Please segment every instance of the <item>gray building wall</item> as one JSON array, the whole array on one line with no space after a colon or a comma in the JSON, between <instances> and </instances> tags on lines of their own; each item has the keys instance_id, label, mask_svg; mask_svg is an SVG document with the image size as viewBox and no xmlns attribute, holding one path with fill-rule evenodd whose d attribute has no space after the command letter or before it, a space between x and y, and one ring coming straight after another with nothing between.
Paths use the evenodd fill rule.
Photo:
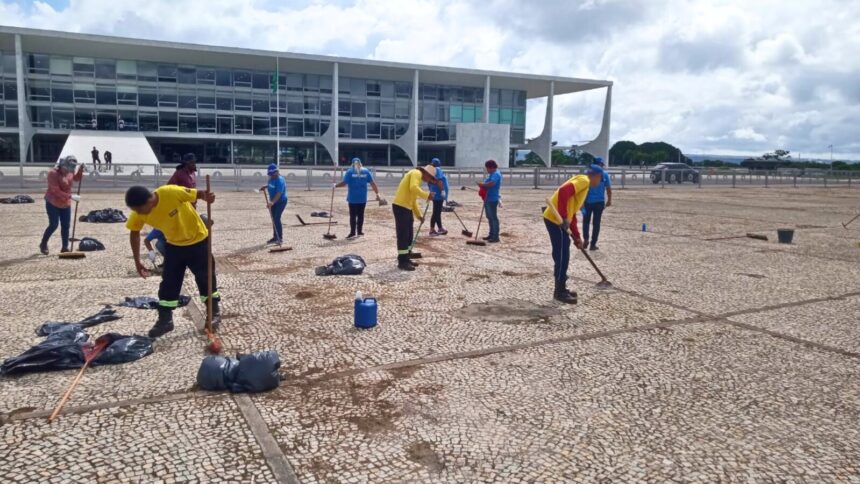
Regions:
<instances>
[{"instance_id":1,"label":"gray building wall","mask_svg":"<svg viewBox=\"0 0 860 484\"><path fill-rule=\"evenodd\" d=\"M500 167L509 167L509 152L510 126L506 124L492 124L477 123L473 124L457 124L458 135L456 145L455 163L457 167L483 167L485 161L492 159L496 161Z\"/></svg>"}]
</instances>

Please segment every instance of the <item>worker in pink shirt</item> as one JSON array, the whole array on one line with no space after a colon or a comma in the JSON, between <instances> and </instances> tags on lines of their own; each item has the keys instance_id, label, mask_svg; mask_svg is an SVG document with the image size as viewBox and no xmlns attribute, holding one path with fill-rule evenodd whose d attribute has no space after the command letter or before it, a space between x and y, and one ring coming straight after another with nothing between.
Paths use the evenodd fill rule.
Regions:
<instances>
[{"instance_id":1,"label":"worker in pink shirt","mask_svg":"<svg viewBox=\"0 0 860 484\"><path fill-rule=\"evenodd\" d=\"M49 171L47 177L48 187L45 196L49 224L44 233L39 247L42 254L48 255L48 241L59 225L61 229L62 247L61 252L69 252L69 230L71 215L71 202L80 200L79 196L72 193L73 181L81 182L83 174L83 165L78 166L78 162L74 156L68 156L61 159L56 167Z\"/></svg>"}]
</instances>

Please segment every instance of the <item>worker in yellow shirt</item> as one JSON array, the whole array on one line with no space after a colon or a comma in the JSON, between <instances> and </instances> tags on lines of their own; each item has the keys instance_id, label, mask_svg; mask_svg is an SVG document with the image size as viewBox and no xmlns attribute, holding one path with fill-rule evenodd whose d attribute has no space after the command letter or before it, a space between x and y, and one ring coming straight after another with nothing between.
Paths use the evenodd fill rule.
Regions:
<instances>
[{"instance_id":1,"label":"worker in yellow shirt","mask_svg":"<svg viewBox=\"0 0 860 484\"><path fill-rule=\"evenodd\" d=\"M422 167L418 167L407 172L401 180L392 203L396 229L398 259L398 268L405 271L414 271L416 266L409 258L409 253L412 249L411 245L413 241L413 225L415 217L421 220L423 216L418 204L418 199L431 200L435 195L422 189L422 182L438 185L441 190L441 182L435 178L436 168L430 164Z\"/></svg>"},{"instance_id":2,"label":"worker in yellow shirt","mask_svg":"<svg viewBox=\"0 0 860 484\"><path fill-rule=\"evenodd\" d=\"M601 183L604 172L602 168L593 164L587 171L585 175L577 175L570 178L559 187L549 199L549 205L543 212L544 220L551 242L554 265L554 278L555 284L554 299L567 304L577 304L577 292L568 290L566 285L568 268L570 257L570 240L572 236L575 246L580 249L584 246L576 221L576 213L582 208L590 187L597 187Z\"/></svg>"},{"instance_id":3,"label":"worker in yellow shirt","mask_svg":"<svg viewBox=\"0 0 860 484\"><path fill-rule=\"evenodd\" d=\"M209 234L208 229L192 204L198 199L213 202L216 196L211 192L173 185L165 185L152 192L141 186L133 186L125 193L125 201L131 212L126 225L130 232L130 243L137 272L145 279L148 274L140 259L140 232L146 224L161 231L166 238L162 278L159 290L158 320L148 334L152 339L174 330L172 312L178 305L186 268L190 269L195 278L202 301L206 302L208 291L208 254L207 241ZM221 320L219 295L213 266L212 282L213 300L212 328L216 332Z\"/></svg>"}]
</instances>

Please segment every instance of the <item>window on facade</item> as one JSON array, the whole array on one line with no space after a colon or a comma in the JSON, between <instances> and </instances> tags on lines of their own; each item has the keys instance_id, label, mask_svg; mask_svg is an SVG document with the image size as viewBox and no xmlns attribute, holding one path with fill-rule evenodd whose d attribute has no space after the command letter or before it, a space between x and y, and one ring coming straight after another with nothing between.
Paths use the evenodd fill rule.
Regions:
<instances>
[{"instance_id":1,"label":"window on facade","mask_svg":"<svg viewBox=\"0 0 860 484\"><path fill-rule=\"evenodd\" d=\"M449 113L448 110L448 105L443 103L437 103L437 121L443 122L447 122Z\"/></svg>"},{"instance_id":2,"label":"window on facade","mask_svg":"<svg viewBox=\"0 0 860 484\"><path fill-rule=\"evenodd\" d=\"M158 77L158 82L167 83L177 83L177 66L173 65L158 65L157 69Z\"/></svg>"},{"instance_id":3,"label":"window on facade","mask_svg":"<svg viewBox=\"0 0 860 484\"><path fill-rule=\"evenodd\" d=\"M526 107L526 92L524 91L516 91L515 94L515 107L519 107L523 108Z\"/></svg>"},{"instance_id":4,"label":"window on facade","mask_svg":"<svg viewBox=\"0 0 860 484\"><path fill-rule=\"evenodd\" d=\"M94 63L94 59L91 58L75 57L73 59L73 72L74 76L87 77L94 77L95 69Z\"/></svg>"},{"instance_id":5,"label":"window on facade","mask_svg":"<svg viewBox=\"0 0 860 484\"><path fill-rule=\"evenodd\" d=\"M117 79L124 80L137 80L137 65L136 61L128 60L118 60L116 63L116 75Z\"/></svg>"},{"instance_id":6,"label":"window on facade","mask_svg":"<svg viewBox=\"0 0 860 484\"><path fill-rule=\"evenodd\" d=\"M73 72L72 59L70 58L58 57L51 57L50 62L50 72L52 76L72 76Z\"/></svg>"},{"instance_id":7,"label":"window on facade","mask_svg":"<svg viewBox=\"0 0 860 484\"><path fill-rule=\"evenodd\" d=\"M291 97L287 99L287 113L289 114L302 115L304 111L304 103L302 98Z\"/></svg>"},{"instance_id":8,"label":"window on facade","mask_svg":"<svg viewBox=\"0 0 860 484\"><path fill-rule=\"evenodd\" d=\"M54 108L52 114L53 127L59 129L74 129L74 111L70 109L69 110L61 109Z\"/></svg>"},{"instance_id":9,"label":"window on facade","mask_svg":"<svg viewBox=\"0 0 860 484\"><path fill-rule=\"evenodd\" d=\"M259 135L266 135L273 134L270 131L269 118L267 115L266 117L254 116L253 119L253 130L254 134Z\"/></svg>"},{"instance_id":10,"label":"window on facade","mask_svg":"<svg viewBox=\"0 0 860 484\"><path fill-rule=\"evenodd\" d=\"M234 100L234 109L237 111L252 111L252 101L249 97L245 97L250 95L246 94L241 95L237 93L237 97Z\"/></svg>"},{"instance_id":11,"label":"window on facade","mask_svg":"<svg viewBox=\"0 0 860 484\"><path fill-rule=\"evenodd\" d=\"M521 109L513 109L513 120L512 124L516 126L525 126L525 111Z\"/></svg>"},{"instance_id":12,"label":"window on facade","mask_svg":"<svg viewBox=\"0 0 860 484\"><path fill-rule=\"evenodd\" d=\"M287 74L286 79L286 89L289 91L303 91L303 76L300 74Z\"/></svg>"},{"instance_id":13,"label":"window on facade","mask_svg":"<svg viewBox=\"0 0 860 484\"><path fill-rule=\"evenodd\" d=\"M217 124L217 133L222 134L233 134L233 116L226 116L218 115L216 120Z\"/></svg>"},{"instance_id":14,"label":"window on facade","mask_svg":"<svg viewBox=\"0 0 860 484\"><path fill-rule=\"evenodd\" d=\"M211 68L205 68L201 67L197 68L196 79L198 85L215 85L215 70Z\"/></svg>"},{"instance_id":15,"label":"window on facade","mask_svg":"<svg viewBox=\"0 0 860 484\"><path fill-rule=\"evenodd\" d=\"M309 75L305 75L304 86L304 92L319 92L320 88L320 75L307 74Z\"/></svg>"},{"instance_id":16,"label":"window on facade","mask_svg":"<svg viewBox=\"0 0 860 484\"><path fill-rule=\"evenodd\" d=\"M462 99L464 103L475 103L478 98L476 95L475 89L470 87L465 87L461 89L462 93Z\"/></svg>"},{"instance_id":17,"label":"window on facade","mask_svg":"<svg viewBox=\"0 0 860 484\"><path fill-rule=\"evenodd\" d=\"M500 106L505 107L513 107L513 102L514 92L508 89L504 89L500 91Z\"/></svg>"},{"instance_id":18,"label":"window on facade","mask_svg":"<svg viewBox=\"0 0 860 484\"><path fill-rule=\"evenodd\" d=\"M339 116L351 116L351 102L348 100L339 100L338 105L338 112Z\"/></svg>"},{"instance_id":19,"label":"window on facade","mask_svg":"<svg viewBox=\"0 0 860 484\"><path fill-rule=\"evenodd\" d=\"M110 59L96 59L95 64L95 76L97 79L112 80L116 80L116 68L115 61Z\"/></svg>"},{"instance_id":20,"label":"window on facade","mask_svg":"<svg viewBox=\"0 0 860 484\"><path fill-rule=\"evenodd\" d=\"M329 98L320 98L320 115L325 116L331 116L332 100Z\"/></svg>"},{"instance_id":21,"label":"window on facade","mask_svg":"<svg viewBox=\"0 0 860 484\"><path fill-rule=\"evenodd\" d=\"M366 139L366 124L358 122L351 122L351 138L356 139Z\"/></svg>"},{"instance_id":22,"label":"window on facade","mask_svg":"<svg viewBox=\"0 0 860 484\"><path fill-rule=\"evenodd\" d=\"M427 85L425 84L420 86L421 92L421 98L427 100L437 100L437 86L433 85Z\"/></svg>"},{"instance_id":23,"label":"window on facade","mask_svg":"<svg viewBox=\"0 0 860 484\"><path fill-rule=\"evenodd\" d=\"M449 118L450 122L454 123L458 123L463 121L463 109L462 105L457 104L449 105Z\"/></svg>"},{"instance_id":24,"label":"window on facade","mask_svg":"<svg viewBox=\"0 0 860 484\"><path fill-rule=\"evenodd\" d=\"M30 106L30 118L31 124L35 127L52 128L51 106Z\"/></svg>"},{"instance_id":25,"label":"window on facade","mask_svg":"<svg viewBox=\"0 0 860 484\"><path fill-rule=\"evenodd\" d=\"M5 98L9 100L17 100L17 85L15 79L7 79L4 83L4 88L3 86L4 94Z\"/></svg>"},{"instance_id":26,"label":"window on facade","mask_svg":"<svg viewBox=\"0 0 860 484\"><path fill-rule=\"evenodd\" d=\"M490 117L489 121L490 123L499 124L499 108L495 107L497 108L491 108L490 111Z\"/></svg>"},{"instance_id":27,"label":"window on facade","mask_svg":"<svg viewBox=\"0 0 860 484\"><path fill-rule=\"evenodd\" d=\"M495 107L499 106L500 102L500 90L498 89L491 89L490 96L490 105L491 107Z\"/></svg>"},{"instance_id":28,"label":"window on facade","mask_svg":"<svg viewBox=\"0 0 860 484\"><path fill-rule=\"evenodd\" d=\"M436 130L435 126L426 126L422 128L421 133L421 139L425 141L436 141Z\"/></svg>"},{"instance_id":29,"label":"window on facade","mask_svg":"<svg viewBox=\"0 0 860 484\"><path fill-rule=\"evenodd\" d=\"M351 136L350 121L341 119L338 123L338 138L348 138Z\"/></svg>"},{"instance_id":30,"label":"window on facade","mask_svg":"<svg viewBox=\"0 0 860 484\"><path fill-rule=\"evenodd\" d=\"M367 108L367 117L372 118L377 118L381 117L381 105L380 101L376 100L368 100L366 104Z\"/></svg>"},{"instance_id":31,"label":"window on facade","mask_svg":"<svg viewBox=\"0 0 860 484\"><path fill-rule=\"evenodd\" d=\"M236 87L251 87L252 81L252 76L250 72L246 71L237 70L233 72L233 85Z\"/></svg>"},{"instance_id":32,"label":"window on facade","mask_svg":"<svg viewBox=\"0 0 860 484\"><path fill-rule=\"evenodd\" d=\"M381 138L381 123L377 122L367 122L367 138L372 139L377 139Z\"/></svg>"},{"instance_id":33,"label":"window on facade","mask_svg":"<svg viewBox=\"0 0 860 484\"><path fill-rule=\"evenodd\" d=\"M332 93L332 78L329 76L320 76L320 92L328 94Z\"/></svg>"},{"instance_id":34,"label":"window on facade","mask_svg":"<svg viewBox=\"0 0 860 484\"><path fill-rule=\"evenodd\" d=\"M408 101L397 101L395 107L395 117L398 119L408 119L410 112L410 106Z\"/></svg>"},{"instance_id":35,"label":"window on facade","mask_svg":"<svg viewBox=\"0 0 860 484\"><path fill-rule=\"evenodd\" d=\"M178 95L178 107L182 109L197 109L197 103L196 92L192 90L179 90Z\"/></svg>"},{"instance_id":36,"label":"window on facade","mask_svg":"<svg viewBox=\"0 0 860 484\"><path fill-rule=\"evenodd\" d=\"M228 94L223 94L219 92L217 96L216 102L216 106L218 110L231 111L233 110L233 100L232 95Z\"/></svg>"},{"instance_id":37,"label":"window on facade","mask_svg":"<svg viewBox=\"0 0 860 484\"><path fill-rule=\"evenodd\" d=\"M27 79L28 97L29 101L50 101L51 98L50 81L46 80L39 80Z\"/></svg>"},{"instance_id":38,"label":"window on facade","mask_svg":"<svg viewBox=\"0 0 860 484\"><path fill-rule=\"evenodd\" d=\"M97 85L96 90L96 103L102 105L116 105L117 101L116 88L112 85Z\"/></svg>"},{"instance_id":39,"label":"window on facade","mask_svg":"<svg viewBox=\"0 0 860 484\"><path fill-rule=\"evenodd\" d=\"M318 115L320 111L319 102L319 98L314 96L304 96L304 114L311 114Z\"/></svg>"},{"instance_id":40,"label":"window on facade","mask_svg":"<svg viewBox=\"0 0 860 484\"><path fill-rule=\"evenodd\" d=\"M17 109L8 107L5 110L5 123L6 127L18 127L18 113Z\"/></svg>"},{"instance_id":41,"label":"window on facade","mask_svg":"<svg viewBox=\"0 0 860 484\"><path fill-rule=\"evenodd\" d=\"M354 118L362 118L366 117L366 103L362 101L353 101L351 104L351 116Z\"/></svg>"},{"instance_id":42,"label":"window on facade","mask_svg":"<svg viewBox=\"0 0 860 484\"><path fill-rule=\"evenodd\" d=\"M350 92L353 97L367 97L367 82L362 79L356 79L352 78L354 79L350 79Z\"/></svg>"},{"instance_id":43,"label":"window on facade","mask_svg":"<svg viewBox=\"0 0 860 484\"><path fill-rule=\"evenodd\" d=\"M258 89L271 90L271 74L263 72L254 72L252 75L252 86L254 89Z\"/></svg>"},{"instance_id":44,"label":"window on facade","mask_svg":"<svg viewBox=\"0 0 860 484\"><path fill-rule=\"evenodd\" d=\"M143 62L137 62L138 76L138 80L144 82L154 82L158 80L158 69L156 65L151 63Z\"/></svg>"},{"instance_id":45,"label":"window on facade","mask_svg":"<svg viewBox=\"0 0 860 484\"><path fill-rule=\"evenodd\" d=\"M319 136L319 120L312 118L306 118L304 121L304 137Z\"/></svg>"},{"instance_id":46,"label":"window on facade","mask_svg":"<svg viewBox=\"0 0 860 484\"><path fill-rule=\"evenodd\" d=\"M40 54L28 54L28 64L29 72L35 74L48 74L50 66L50 60L49 56Z\"/></svg>"},{"instance_id":47,"label":"window on facade","mask_svg":"<svg viewBox=\"0 0 860 484\"><path fill-rule=\"evenodd\" d=\"M76 82L74 85L74 99L75 103L91 104L95 103L95 84L85 84Z\"/></svg>"},{"instance_id":48,"label":"window on facade","mask_svg":"<svg viewBox=\"0 0 860 484\"><path fill-rule=\"evenodd\" d=\"M477 121L478 117L477 118L478 110L473 106L463 106L463 117L462 122L467 123L473 123Z\"/></svg>"},{"instance_id":49,"label":"window on facade","mask_svg":"<svg viewBox=\"0 0 860 484\"><path fill-rule=\"evenodd\" d=\"M501 108L499 111L499 120L500 124L512 124L513 118L513 110L510 108Z\"/></svg>"},{"instance_id":50,"label":"window on facade","mask_svg":"<svg viewBox=\"0 0 860 484\"><path fill-rule=\"evenodd\" d=\"M198 91L197 96L197 103L198 109L216 109L216 99L214 91Z\"/></svg>"},{"instance_id":51,"label":"window on facade","mask_svg":"<svg viewBox=\"0 0 860 484\"><path fill-rule=\"evenodd\" d=\"M158 112L145 112L141 111L138 116L139 122L139 131L158 131Z\"/></svg>"},{"instance_id":52,"label":"window on facade","mask_svg":"<svg viewBox=\"0 0 860 484\"><path fill-rule=\"evenodd\" d=\"M287 136L294 137L302 137L304 129L303 121L300 119L288 119L287 124Z\"/></svg>"},{"instance_id":53,"label":"window on facade","mask_svg":"<svg viewBox=\"0 0 860 484\"><path fill-rule=\"evenodd\" d=\"M437 110L436 103L428 102L423 102L421 105L422 110L421 115L422 115L421 119L424 121L435 121L437 116Z\"/></svg>"},{"instance_id":54,"label":"window on facade","mask_svg":"<svg viewBox=\"0 0 860 484\"><path fill-rule=\"evenodd\" d=\"M381 97L385 98L390 99L395 97L395 90L393 81L380 81L379 86L380 84L380 93Z\"/></svg>"},{"instance_id":55,"label":"window on facade","mask_svg":"<svg viewBox=\"0 0 860 484\"><path fill-rule=\"evenodd\" d=\"M235 115L234 120L234 130L236 134L252 134L252 123L251 116L247 115Z\"/></svg>"},{"instance_id":56,"label":"window on facade","mask_svg":"<svg viewBox=\"0 0 860 484\"><path fill-rule=\"evenodd\" d=\"M269 99L267 95L254 94L252 102L252 107L254 112L264 113L268 113L270 111L269 106Z\"/></svg>"},{"instance_id":57,"label":"window on facade","mask_svg":"<svg viewBox=\"0 0 860 484\"><path fill-rule=\"evenodd\" d=\"M393 119L395 116L395 103L390 101L382 101L380 105L381 116L382 118Z\"/></svg>"},{"instance_id":58,"label":"window on facade","mask_svg":"<svg viewBox=\"0 0 860 484\"><path fill-rule=\"evenodd\" d=\"M196 68L192 66L181 66L177 68L177 79L180 84L196 84Z\"/></svg>"},{"instance_id":59,"label":"window on facade","mask_svg":"<svg viewBox=\"0 0 860 484\"><path fill-rule=\"evenodd\" d=\"M515 129L511 131L511 142L515 144L523 144L525 141L525 137L524 130Z\"/></svg>"},{"instance_id":60,"label":"window on facade","mask_svg":"<svg viewBox=\"0 0 860 484\"><path fill-rule=\"evenodd\" d=\"M5 74L6 76L14 77L16 73L16 59L14 55L6 54L8 55L0 56L0 66Z\"/></svg>"},{"instance_id":61,"label":"window on facade","mask_svg":"<svg viewBox=\"0 0 860 484\"><path fill-rule=\"evenodd\" d=\"M166 91L162 89L158 93L158 101L159 107L177 107L177 95L176 91L172 91L168 90Z\"/></svg>"},{"instance_id":62,"label":"window on facade","mask_svg":"<svg viewBox=\"0 0 860 484\"><path fill-rule=\"evenodd\" d=\"M119 111L117 117L118 115L117 124L117 129L121 131L138 131L138 126L137 111Z\"/></svg>"},{"instance_id":63,"label":"window on facade","mask_svg":"<svg viewBox=\"0 0 860 484\"><path fill-rule=\"evenodd\" d=\"M449 130L448 125L437 125L436 130L436 141L449 141Z\"/></svg>"},{"instance_id":64,"label":"window on facade","mask_svg":"<svg viewBox=\"0 0 860 484\"><path fill-rule=\"evenodd\" d=\"M193 133L197 133L197 115L189 113L179 113L178 120L178 127L179 132Z\"/></svg>"},{"instance_id":65,"label":"window on facade","mask_svg":"<svg viewBox=\"0 0 860 484\"><path fill-rule=\"evenodd\" d=\"M215 80L217 86L232 86L232 72L227 69L217 69L215 72Z\"/></svg>"},{"instance_id":66,"label":"window on facade","mask_svg":"<svg viewBox=\"0 0 860 484\"><path fill-rule=\"evenodd\" d=\"M178 123L178 117L176 112L159 111L159 131L177 131Z\"/></svg>"},{"instance_id":67,"label":"window on facade","mask_svg":"<svg viewBox=\"0 0 860 484\"><path fill-rule=\"evenodd\" d=\"M340 95L350 95L351 86L351 82L350 78L344 77L340 77L338 81L338 90Z\"/></svg>"},{"instance_id":68,"label":"window on facade","mask_svg":"<svg viewBox=\"0 0 860 484\"><path fill-rule=\"evenodd\" d=\"M138 95L138 105L146 107L157 107L158 103L158 99L157 90L154 88L140 87Z\"/></svg>"},{"instance_id":69,"label":"window on facade","mask_svg":"<svg viewBox=\"0 0 860 484\"><path fill-rule=\"evenodd\" d=\"M97 130L116 131L117 129L117 121L118 119L116 110L103 111L105 110L99 110L96 114L97 121L98 125Z\"/></svg>"},{"instance_id":70,"label":"window on facade","mask_svg":"<svg viewBox=\"0 0 860 484\"><path fill-rule=\"evenodd\" d=\"M95 115L95 111L91 109L75 108L75 129L97 129L97 123Z\"/></svg>"},{"instance_id":71,"label":"window on facade","mask_svg":"<svg viewBox=\"0 0 860 484\"><path fill-rule=\"evenodd\" d=\"M377 97L381 96L381 87L378 81L369 80L366 85L367 93L367 97Z\"/></svg>"},{"instance_id":72,"label":"window on facade","mask_svg":"<svg viewBox=\"0 0 860 484\"><path fill-rule=\"evenodd\" d=\"M411 98L412 90L411 83L403 82L395 82L396 96L398 98Z\"/></svg>"}]
</instances>

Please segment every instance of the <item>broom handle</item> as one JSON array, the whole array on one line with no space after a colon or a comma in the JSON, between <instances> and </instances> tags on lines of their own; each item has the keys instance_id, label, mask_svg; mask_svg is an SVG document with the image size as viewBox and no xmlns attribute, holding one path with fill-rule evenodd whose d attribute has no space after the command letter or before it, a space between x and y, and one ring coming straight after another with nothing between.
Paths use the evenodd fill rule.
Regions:
<instances>
[{"instance_id":1,"label":"broom handle","mask_svg":"<svg viewBox=\"0 0 860 484\"><path fill-rule=\"evenodd\" d=\"M483 217L485 206L482 201L482 206L481 213L479 217L479 222L475 233L474 240L478 241L478 237L480 229L481 223Z\"/></svg>"},{"instance_id":2,"label":"broom handle","mask_svg":"<svg viewBox=\"0 0 860 484\"><path fill-rule=\"evenodd\" d=\"M73 381L58 403L54 410L48 419L49 422L53 421L61 411L65 404L80 381L85 371L88 367L93 359L106 347L106 341L103 343L97 343L92 352L85 358L85 362Z\"/></svg>"},{"instance_id":3,"label":"broom handle","mask_svg":"<svg viewBox=\"0 0 860 484\"><path fill-rule=\"evenodd\" d=\"M79 203L77 200L75 203L75 208L73 222L71 241L71 247L70 252L74 252L75 237L78 208ZM77 194L79 196L81 192L82 183L83 179L83 172L81 167L81 179L78 181Z\"/></svg>"},{"instance_id":4,"label":"broom handle","mask_svg":"<svg viewBox=\"0 0 860 484\"><path fill-rule=\"evenodd\" d=\"M207 247L207 304L206 327L208 333L212 335L212 311L213 307L212 298L212 284L213 266L212 243L211 203L209 200L209 195L211 187L210 182L210 175L206 175L207 209L208 228Z\"/></svg>"},{"instance_id":5,"label":"broom handle","mask_svg":"<svg viewBox=\"0 0 860 484\"><path fill-rule=\"evenodd\" d=\"M265 189L263 191L264 197L267 207L267 211L269 212L270 218L272 222L273 231L275 231L275 235L277 236L274 218L272 211L268 206L269 200L268 195ZM281 243L281 242L280 238L278 238L278 244L280 247Z\"/></svg>"},{"instance_id":6,"label":"broom handle","mask_svg":"<svg viewBox=\"0 0 860 484\"><path fill-rule=\"evenodd\" d=\"M426 215L431 202L428 200L425 206L425 209L423 213L421 222L420 223L413 239L412 246L413 248L416 243L419 235L419 234L424 222L426 219Z\"/></svg>"}]
</instances>

